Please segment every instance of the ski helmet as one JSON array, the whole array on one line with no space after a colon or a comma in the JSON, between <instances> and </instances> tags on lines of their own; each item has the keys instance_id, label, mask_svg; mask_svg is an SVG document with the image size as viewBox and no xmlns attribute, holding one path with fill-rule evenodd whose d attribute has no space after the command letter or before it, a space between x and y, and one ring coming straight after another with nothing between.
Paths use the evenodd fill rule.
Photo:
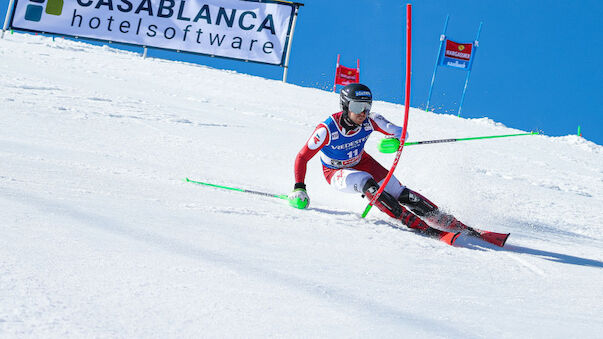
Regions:
<instances>
[{"instance_id":1,"label":"ski helmet","mask_svg":"<svg viewBox=\"0 0 603 339\"><path fill-rule=\"evenodd\" d=\"M372 103L372 94L370 89L365 85L357 83L353 83L345 86L340 92L340 106L342 110L347 114L349 110L350 101L368 103L369 105L368 109L370 110L370 106Z\"/></svg>"}]
</instances>

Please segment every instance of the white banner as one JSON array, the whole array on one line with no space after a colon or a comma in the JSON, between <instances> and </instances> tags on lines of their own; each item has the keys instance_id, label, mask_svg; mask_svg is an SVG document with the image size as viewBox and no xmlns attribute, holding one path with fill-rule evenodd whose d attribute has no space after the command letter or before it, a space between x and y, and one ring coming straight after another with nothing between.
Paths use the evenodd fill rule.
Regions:
<instances>
[{"instance_id":1,"label":"white banner","mask_svg":"<svg viewBox=\"0 0 603 339\"><path fill-rule=\"evenodd\" d=\"M284 65L287 38L296 8L295 3L276 1L266 1L262 2L239 0L64 0L16 0L11 27L18 30L32 31L87 38L225 57L278 65Z\"/></svg>"}]
</instances>

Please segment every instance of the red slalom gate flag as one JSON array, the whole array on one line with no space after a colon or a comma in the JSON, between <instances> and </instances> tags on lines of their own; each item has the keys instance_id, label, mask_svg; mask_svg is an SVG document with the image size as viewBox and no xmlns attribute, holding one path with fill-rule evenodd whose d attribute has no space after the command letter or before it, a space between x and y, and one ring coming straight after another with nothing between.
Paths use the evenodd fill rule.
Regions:
<instances>
[{"instance_id":1,"label":"red slalom gate flag","mask_svg":"<svg viewBox=\"0 0 603 339\"><path fill-rule=\"evenodd\" d=\"M357 60L357 67L356 69L343 66L339 64L340 58L340 54L338 56L336 67L335 78L333 90L334 92L336 89L336 85L340 85L345 86L352 83L359 83L359 75L360 71L359 66L359 60Z\"/></svg>"},{"instance_id":2,"label":"red slalom gate flag","mask_svg":"<svg viewBox=\"0 0 603 339\"><path fill-rule=\"evenodd\" d=\"M336 77L335 84L343 85L343 86L347 85L351 83L358 83L359 81L359 73L357 69L349 68L341 65L337 68L336 73Z\"/></svg>"}]
</instances>

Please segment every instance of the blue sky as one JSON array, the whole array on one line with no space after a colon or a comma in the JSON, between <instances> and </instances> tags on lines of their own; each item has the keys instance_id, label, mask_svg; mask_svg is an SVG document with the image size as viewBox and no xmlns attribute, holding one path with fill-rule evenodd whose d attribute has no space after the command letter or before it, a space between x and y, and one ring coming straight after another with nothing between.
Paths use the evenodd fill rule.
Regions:
<instances>
[{"instance_id":1,"label":"blue sky","mask_svg":"<svg viewBox=\"0 0 603 339\"><path fill-rule=\"evenodd\" d=\"M475 1L463 0L447 1L426 0L409 2L413 5L413 36L411 106L424 109L446 15L450 15L447 36L455 41L468 42L474 39L480 22L484 22L461 116L471 118L488 117L509 127L538 131L553 136L576 134L579 124L585 138L603 146L603 109L598 101L603 89L603 73L600 64L603 59L602 25L603 2L595 0L567 1L552 0L544 1L511 0L505 1ZM361 81L373 89L375 99L403 103L405 49L405 7L407 2L390 0L372 1L350 0L306 0L300 11L293 42L288 81L294 84L328 90L332 88L334 70L337 54L341 54L341 64L353 67L359 57L361 66ZM457 114L466 74L461 70L439 67L430 106L438 113ZM150 49L149 56L193 62L274 79L282 79L282 68L273 66ZM1 16L5 17L8 0L0 0ZM334 102L332 107L325 107L325 115L338 109L338 103ZM125 49L140 51L138 47Z\"/></svg>"}]
</instances>

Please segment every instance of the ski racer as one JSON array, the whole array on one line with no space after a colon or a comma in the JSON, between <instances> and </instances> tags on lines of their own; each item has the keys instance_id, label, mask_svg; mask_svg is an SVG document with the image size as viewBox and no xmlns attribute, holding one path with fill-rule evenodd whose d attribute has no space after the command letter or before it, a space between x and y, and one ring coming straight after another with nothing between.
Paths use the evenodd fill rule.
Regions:
<instances>
[{"instance_id":1,"label":"ski racer","mask_svg":"<svg viewBox=\"0 0 603 339\"><path fill-rule=\"evenodd\" d=\"M295 182L294 189L288 196L290 205L300 209L308 208L310 200L304 183L308 161L319 152L325 178L330 185L341 192L362 194L371 200L389 172L385 168L364 151L365 143L372 132L377 131L389 137L381 141L382 146L398 149L403 128L395 125L379 114L371 112L372 92L366 85L356 83L345 86L340 93L340 103L341 111L330 116L316 127L310 138L297 155L294 167ZM389 216L402 221L407 227L424 231L431 229L420 216L446 228L456 228L458 222L454 217L440 212L437 206L420 194L401 184L393 175L374 205Z\"/></svg>"}]
</instances>

